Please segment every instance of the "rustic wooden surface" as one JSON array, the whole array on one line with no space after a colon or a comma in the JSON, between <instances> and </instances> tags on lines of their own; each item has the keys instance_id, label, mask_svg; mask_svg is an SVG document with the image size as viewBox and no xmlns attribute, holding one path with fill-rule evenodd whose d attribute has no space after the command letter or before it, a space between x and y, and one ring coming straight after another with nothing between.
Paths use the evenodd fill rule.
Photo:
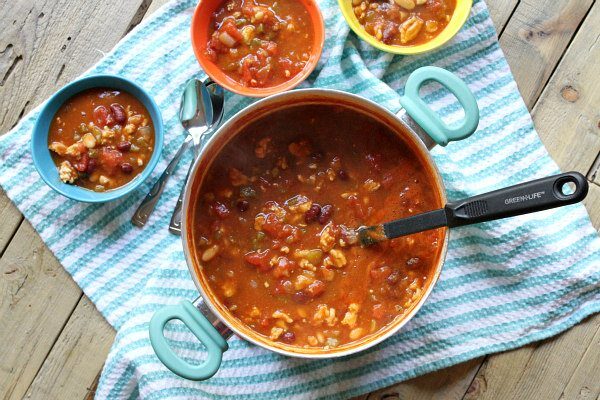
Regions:
<instances>
[{"instance_id":1,"label":"rustic wooden surface","mask_svg":"<svg viewBox=\"0 0 600 400\"><path fill-rule=\"evenodd\" d=\"M0 339L0 399L91 399L102 367L115 333L51 254L30 225L0 189ZM592 182L586 205L595 227L600 226L600 5L591 0L489 0L488 4L504 50L526 104L531 111L538 131L551 154L563 170L579 170ZM6 133L24 115L52 93L94 64L132 28L162 5L167 0L46 0L0 0L0 133ZM361 400L394 399L591 399L600 399L600 315L596 315L556 337L511 351L479 358L362 396Z\"/></svg>"}]
</instances>

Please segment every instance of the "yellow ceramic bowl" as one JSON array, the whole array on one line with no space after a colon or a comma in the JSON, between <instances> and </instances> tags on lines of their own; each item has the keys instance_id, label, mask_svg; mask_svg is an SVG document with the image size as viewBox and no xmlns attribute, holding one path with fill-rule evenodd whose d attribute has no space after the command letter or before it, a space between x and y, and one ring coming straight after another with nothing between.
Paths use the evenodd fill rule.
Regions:
<instances>
[{"instance_id":1,"label":"yellow ceramic bowl","mask_svg":"<svg viewBox=\"0 0 600 400\"><path fill-rule=\"evenodd\" d=\"M451 20L442 32L432 40L423 44L411 46L393 46L382 43L365 31L359 22L353 11L352 0L338 0L339 6L347 22L351 28L360 38L376 48L389 53L407 55L421 54L435 49L441 46L454 37L464 24L468 17L472 6L473 0L457 0L457 4Z\"/></svg>"}]
</instances>

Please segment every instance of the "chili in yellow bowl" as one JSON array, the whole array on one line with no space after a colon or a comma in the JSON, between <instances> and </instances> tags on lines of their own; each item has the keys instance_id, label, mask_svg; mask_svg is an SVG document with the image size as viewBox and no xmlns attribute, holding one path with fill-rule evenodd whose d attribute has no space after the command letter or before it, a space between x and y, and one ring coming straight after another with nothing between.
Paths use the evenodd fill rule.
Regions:
<instances>
[{"instance_id":1,"label":"chili in yellow bowl","mask_svg":"<svg viewBox=\"0 0 600 400\"><path fill-rule=\"evenodd\" d=\"M341 11L352 30L362 39L376 48L390 53L407 55L424 53L435 49L443 45L456 35L468 18L472 5L472 0L388 0L383 2L371 0L338 0Z\"/></svg>"}]
</instances>

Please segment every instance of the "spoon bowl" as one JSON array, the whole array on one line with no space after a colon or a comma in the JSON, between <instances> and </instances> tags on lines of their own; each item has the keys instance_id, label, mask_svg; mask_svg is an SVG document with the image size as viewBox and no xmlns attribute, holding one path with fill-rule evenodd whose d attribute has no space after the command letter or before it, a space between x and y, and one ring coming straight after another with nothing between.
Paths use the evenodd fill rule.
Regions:
<instances>
[{"instance_id":1,"label":"spoon bowl","mask_svg":"<svg viewBox=\"0 0 600 400\"><path fill-rule=\"evenodd\" d=\"M194 160L198 157L201 149L205 142L218 127L222 120L224 112L224 88L208 79L205 83L195 80L195 82L189 81L184 92L184 97L189 96L182 104L182 108L180 111L180 118L185 129L188 131L194 142ZM169 225L169 231L176 235L181 235L181 219L183 198L186 184L193 162L192 160L185 179ZM208 90L210 98L210 104L203 104L204 113L199 113L198 99L205 101L209 100L204 96L198 96L198 90L202 90L202 86ZM205 130L201 129L205 126L209 127ZM194 112L202 115L193 115ZM196 105L195 109L191 105ZM211 121L207 125L206 121Z\"/></svg>"},{"instance_id":2,"label":"spoon bowl","mask_svg":"<svg viewBox=\"0 0 600 400\"><path fill-rule=\"evenodd\" d=\"M135 225L142 228L147 223L148 219L155 208L170 176L174 173L175 169L182 157L189 148L193 146L197 152L203 135L209 129L212 124L214 118L213 114L211 94L205 84L197 78L192 78L186 83L181 100L179 114L180 122L184 129L187 136L179 149L163 173L155 183L134 214L131 221Z\"/></svg>"}]
</instances>

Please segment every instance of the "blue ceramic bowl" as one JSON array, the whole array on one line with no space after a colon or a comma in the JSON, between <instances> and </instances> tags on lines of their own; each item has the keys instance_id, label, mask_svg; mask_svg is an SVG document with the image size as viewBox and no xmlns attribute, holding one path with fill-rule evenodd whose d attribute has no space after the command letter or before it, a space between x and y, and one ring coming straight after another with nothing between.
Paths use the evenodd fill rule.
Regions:
<instances>
[{"instance_id":1,"label":"blue ceramic bowl","mask_svg":"<svg viewBox=\"0 0 600 400\"><path fill-rule=\"evenodd\" d=\"M164 135L163 130L163 123L161 113L157 105L149 94L135 83L122 77L111 75L93 75L73 82L67 85L53 95L41 110L33 130L31 145L32 156L36 169L44 181L52 188L59 193L74 200L91 203L99 203L111 201L127 195L148 178L158 161L162 152ZM64 183L59 179L58 171L48 148L48 133L51 122L59 108L71 97L85 89L104 87L126 91L138 99L147 109L154 124L155 138L154 150L151 158L142 173L122 187L104 192L97 192L74 185Z\"/></svg>"}]
</instances>

